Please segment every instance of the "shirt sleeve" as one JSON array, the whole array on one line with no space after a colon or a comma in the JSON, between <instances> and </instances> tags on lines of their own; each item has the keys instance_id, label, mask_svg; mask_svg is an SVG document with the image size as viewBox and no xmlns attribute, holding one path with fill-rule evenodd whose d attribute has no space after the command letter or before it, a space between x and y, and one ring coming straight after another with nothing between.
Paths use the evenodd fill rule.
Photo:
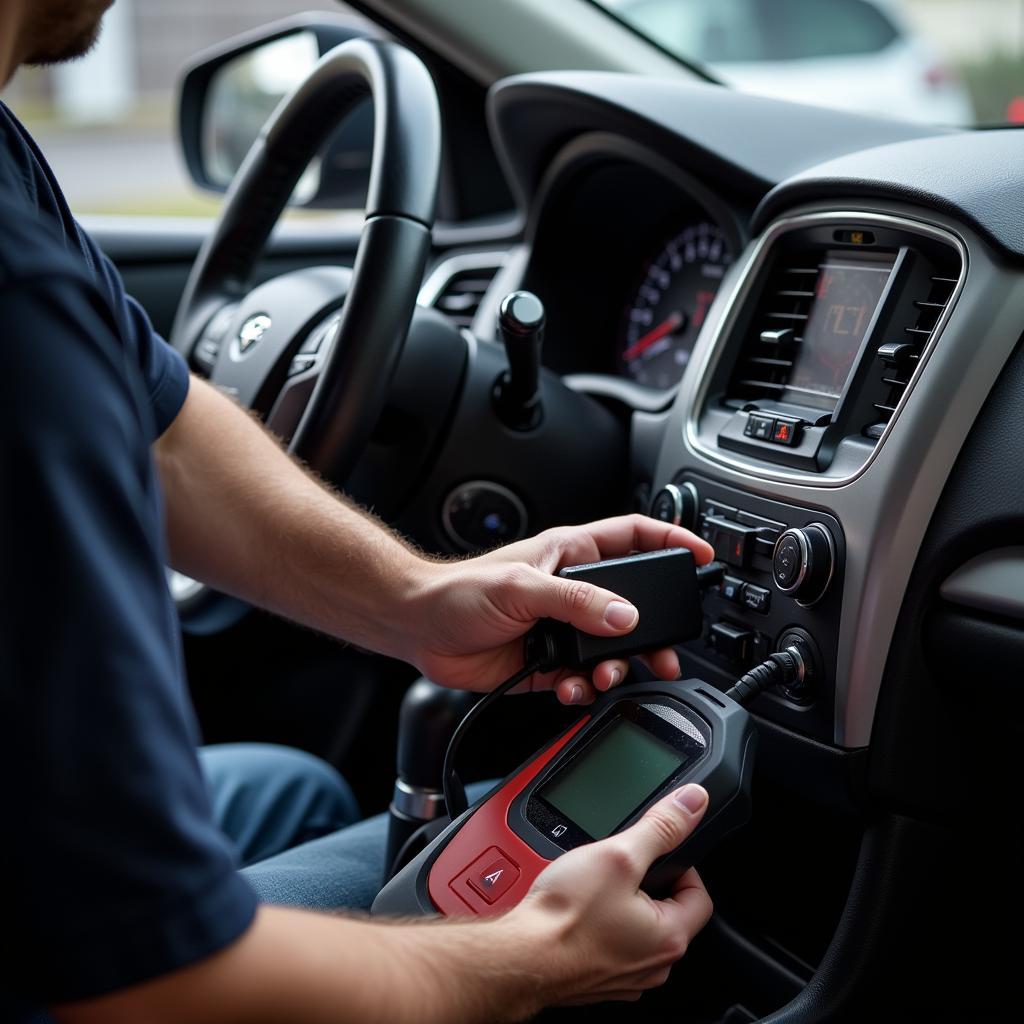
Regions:
<instances>
[{"instance_id":1,"label":"shirt sleeve","mask_svg":"<svg viewBox=\"0 0 1024 1024\"><path fill-rule=\"evenodd\" d=\"M35 1006L80 999L132 985L208 956L242 935L253 919L256 895L236 871L232 849L214 824L195 749L196 730L184 680L175 610L164 583L161 502L147 440L153 429L152 393L113 329L104 298L83 277L9 286L0 291L6 326L0 347L0 572L4 593L0 625L0 799L6 825L0 852L0 874L5 880L0 988Z\"/></svg>"},{"instance_id":2,"label":"shirt sleeve","mask_svg":"<svg viewBox=\"0 0 1024 1024\"><path fill-rule=\"evenodd\" d=\"M106 295L117 318L128 349L137 360L139 371L144 381L154 417L156 436L162 434L178 414L186 398L189 384L189 375L187 365L182 355L154 330L148 315L139 303L126 292L120 273L88 233L78 224L78 231L83 245L89 252L101 289Z\"/></svg>"}]
</instances>

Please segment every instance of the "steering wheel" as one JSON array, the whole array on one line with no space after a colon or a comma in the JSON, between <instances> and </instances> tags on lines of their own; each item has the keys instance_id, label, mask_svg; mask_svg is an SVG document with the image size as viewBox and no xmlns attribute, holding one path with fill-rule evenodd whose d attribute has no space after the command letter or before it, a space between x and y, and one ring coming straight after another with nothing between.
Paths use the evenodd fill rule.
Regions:
<instances>
[{"instance_id":1,"label":"steering wheel","mask_svg":"<svg viewBox=\"0 0 1024 1024\"><path fill-rule=\"evenodd\" d=\"M430 250L440 170L441 126L438 98L428 70L414 54L395 43L359 38L348 41L326 54L298 87L282 101L251 148L228 191L218 221L193 265L172 329L171 343L215 384L245 406L258 411L288 446L328 479L343 481L358 459L381 412L404 345ZM353 268L317 267L284 274L253 288L253 275L267 242L299 180L339 122L369 94L374 106L374 140L365 216ZM181 612L194 612L212 593L181 577L171 585Z\"/></svg>"}]
</instances>

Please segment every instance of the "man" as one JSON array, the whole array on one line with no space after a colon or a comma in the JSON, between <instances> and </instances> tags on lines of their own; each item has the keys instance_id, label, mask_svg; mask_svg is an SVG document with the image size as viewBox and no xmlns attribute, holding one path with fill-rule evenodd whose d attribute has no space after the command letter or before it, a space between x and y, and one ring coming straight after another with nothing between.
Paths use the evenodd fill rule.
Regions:
<instances>
[{"instance_id":1,"label":"man","mask_svg":"<svg viewBox=\"0 0 1024 1024\"><path fill-rule=\"evenodd\" d=\"M461 563L433 563L309 477L245 414L187 370L124 292L118 274L72 219L59 189L24 129L0 107L0 301L5 327L0 346L0 568L5 590L0 626L0 730L5 816L12 830L3 844L4 942L0 964L0 1018L20 1020L48 1009L59 1021L486 1021L520 1019L549 1003L631 998L663 981L712 910L696 872L685 873L670 900L653 901L637 889L648 865L683 841L704 813L708 795L694 785L669 796L628 832L564 856L543 874L519 908L485 922L380 923L258 903L259 873L239 874L230 841L216 825L195 749L174 610L161 576L165 558L190 575L315 628L411 663L449 686L487 689L520 668L522 634L541 616L553 616L600 635L624 635L636 625L636 610L613 594L553 577L558 566L645 549L687 544L706 563L708 545L680 529L635 516L561 530ZM0 74L6 83L20 64L65 59L87 50L98 30L105 0L0 0ZM532 678L530 689L554 688L564 703L587 702L625 677L626 663L607 662L588 678L567 673ZM674 653L662 650L649 661L662 677L679 672ZM343 852L350 831L320 840ZM283 891L283 901L313 904L314 899ZM296 893L303 890L303 872L292 870Z\"/></svg>"}]
</instances>

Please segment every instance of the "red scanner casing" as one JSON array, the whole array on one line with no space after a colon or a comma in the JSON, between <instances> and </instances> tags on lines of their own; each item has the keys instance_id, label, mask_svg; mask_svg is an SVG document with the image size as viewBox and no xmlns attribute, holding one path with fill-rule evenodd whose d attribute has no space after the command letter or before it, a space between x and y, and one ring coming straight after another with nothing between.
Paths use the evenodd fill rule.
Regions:
<instances>
[{"instance_id":1,"label":"red scanner casing","mask_svg":"<svg viewBox=\"0 0 1024 1024\"><path fill-rule=\"evenodd\" d=\"M446 915L472 914L483 915L502 913L519 903L536 877L551 861L540 855L512 830L509 824L509 811L515 800L589 720L590 716L584 716L525 768L510 779L483 803L442 850L430 869L427 879L427 891L435 909ZM491 886L491 892L479 882L502 857L509 867L497 867L503 873ZM515 877L509 886L504 871Z\"/></svg>"},{"instance_id":2,"label":"red scanner casing","mask_svg":"<svg viewBox=\"0 0 1024 1024\"><path fill-rule=\"evenodd\" d=\"M757 734L747 710L700 680L637 684L603 696L587 713L456 820L427 834L428 845L383 887L372 907L373 914L396 916L443 914L451 916L490 915L505 912L519 903L541 871L580 840L560 825L544 834L533 819L525 820L526 808L551 768L572 758L571 745L578 736L582 751L624 705L638 705L670 717L684 710L706 744L704 753L664 784L678 785L688 781L700 782L709 792L709 808L699 826L681 847L652 865L641 887L656 899L665 894L683 871L710 853L724 837L749 819L751 780ZM621 827L628 827L659 795L656 790Z\"/></svg>"}]
</instances>

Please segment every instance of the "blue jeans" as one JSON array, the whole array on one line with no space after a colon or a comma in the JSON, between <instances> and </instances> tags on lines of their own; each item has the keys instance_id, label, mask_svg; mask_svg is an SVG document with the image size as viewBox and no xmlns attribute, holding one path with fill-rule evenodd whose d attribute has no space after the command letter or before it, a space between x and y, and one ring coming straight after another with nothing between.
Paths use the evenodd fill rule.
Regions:
<instances>
[{"instance_id":1,"label":"blue jeans","mask_svg":"<svg viewBox=\"0 0 1024 1024\"><path fill-rule=\"evenodd\" d=\"M244 875L263 902L325 910L368 909L383 884L388 817L383 814L360 821L359 809L347 782L334 768L309 754L286 747L264 744L226 744L200 748L200 760L208 783L216 821L236 846ZM468 787L472 801L493 784L487 783Z\"/></svg>"}]
</instances>

